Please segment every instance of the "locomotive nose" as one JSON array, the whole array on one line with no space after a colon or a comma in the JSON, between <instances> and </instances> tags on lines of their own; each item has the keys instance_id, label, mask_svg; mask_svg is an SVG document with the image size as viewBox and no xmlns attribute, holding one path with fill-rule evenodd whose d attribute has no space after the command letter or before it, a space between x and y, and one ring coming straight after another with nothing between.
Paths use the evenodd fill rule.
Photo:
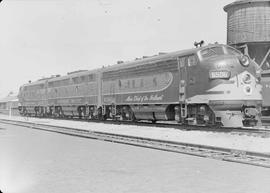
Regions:
<instances>
[{"instance_id":1,"label":"locomotive nose","mask_svg":"<svg viewBox=\"0 0 270 193\"><path fill-rule=\"evenodd\" d=\"M253 68L250 67L255 66L251 63L253 62L248 56L244 55L240 55L236 56L232 55L228 55L226 56L225 56L221 59L215 60L217 61L213 61L214 65L213 65L215 70L220 71L228 71L231 75L232 76L236 74L238 72L247 70L253 72ZM247 78L247 82L248 81L250 77L244 77ZM229 78L228 76L227 78Z\"/></svg>"}]
</instances>

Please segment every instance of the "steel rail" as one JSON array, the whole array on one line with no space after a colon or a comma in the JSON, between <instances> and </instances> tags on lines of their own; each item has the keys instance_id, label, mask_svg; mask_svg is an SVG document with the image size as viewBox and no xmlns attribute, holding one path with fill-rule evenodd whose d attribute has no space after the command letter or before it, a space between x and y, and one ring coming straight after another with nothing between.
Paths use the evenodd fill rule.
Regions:
<instances>
[{"instance_id":1,"label":"steel rail","mask_svg":"<svg viewBox=\"0 0 270 193\"><path fill-rule=\"evenodd\" d=\"M9 124L40 130L75 136L105 141L136 146L178 153L214 159L245 164L262 167L270 168L270 153L261 153L248 151L244 151L235 149L210 146L197 144L185 143L179 142L154 139L150 138L140 137L102 132L91 131L82 129L43 124L24 121L17 121L4 119L0 119L0 123Z\"/></svg>"},{"instance_id":2,"label":"steel rail","mask_svg":"<svg viewBox=\"0 0 270 193\"><path fill-rule=\"evenodd\" d=\"M173 123L166 123L162 122L152 123L148 121L142 121L134 122L130 121L110 120L95 120L83 119L76 118L71 120L74 121L92 122L97 123L113 124L118 125L127 125L146 126L153 127L168 128L172 128L187 131L202 131L209 132L226 133L230 133L236 135L242 135L258 137L266 138L270 138L270 126L268 127L265 126L260 128L252 128L246 127L242 128L238 127L219 127L215 126L195 125L184 125ZM48 119L59 120L70 120L72 119L58 118L50 118ZM29 118L34 118L43 119L42 117L31 117Z\"/></svg>"}]
</instances>

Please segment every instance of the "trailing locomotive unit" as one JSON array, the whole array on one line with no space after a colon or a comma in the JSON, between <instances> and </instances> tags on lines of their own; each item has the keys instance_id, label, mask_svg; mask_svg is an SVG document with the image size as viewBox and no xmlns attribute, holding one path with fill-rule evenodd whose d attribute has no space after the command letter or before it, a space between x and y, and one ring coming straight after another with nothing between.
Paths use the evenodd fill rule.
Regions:
<instances>
[{"instance_id":1,"label":"trailing locomotive unit","mask_svg":"<svg viewBox=\"0 0 270 193\"><path fill-rule=\"evenodd\" d=\"M77 116L85 118L100 119L141 120L148 120L153 122L163 120L174 120L182 124L203 125L222 125L226 127L234 126L239 127L260 125L259 111L262 103L261 86L257 79L255 70L256 64L238 51L231 47L219 44L213 44L207 46L176 52L138 59L134 61L121 63L94 71L90 71L75 73L66 76L53 78L24 85L20 89L19 99L21 103L21 114L27 114L43 116L67 116L72 117ZM34 94L29 94L35 89Z\"/></svg>"},{"instance_id":2,"label":"trailing locomotive unit","mask_svg":"<svg viewBox=\"0 0 270 193\"><path fill-rule=\"evenodd\" d=\"M21 107L19 107L20 112L22 115L54 117L85 117L94 116L93 112L96 111L95 107L100 106L99 95L100 80L99 75L100 74L98 70L91 71L83 70L85 71L77 71L69 73L65 76L60 77L59 75L39 80L33 83L29 83L22 86L18 96Z\"/></svg>"}]
</instances>

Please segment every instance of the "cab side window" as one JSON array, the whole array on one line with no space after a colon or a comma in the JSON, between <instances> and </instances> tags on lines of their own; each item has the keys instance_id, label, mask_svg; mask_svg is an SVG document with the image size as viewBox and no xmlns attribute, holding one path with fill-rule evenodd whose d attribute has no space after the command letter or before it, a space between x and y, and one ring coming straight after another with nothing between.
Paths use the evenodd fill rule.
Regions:
<instances>
[{"instance_id":1,"label":"cab side window","mask_svg":"<svg viewBox=\"0 0 270 193\"><path fill-rule=\"evenodd\" d=\"M178 62L179 68L184 68L186 63L186 57L180 57L179 59L178 57Z\"/></svg>"},{"instance_id":2,"label":"cab side window","mask_svg":"<svg viewBox=\"0 0 270 193\"><path fill-rule=\"evenodd\" d=\"M187 57L188 66L193 66L197 65L197 59L195 55L191 55Z\"/></svg>"},{"instance_id":3,"label":"cab side window","mask_svg":"<svg viewBox=\"0 0 270 193\"><path fill-rule=\"evenodd\" d=\"M193 66L197 65L198 61L197 57L194 55L187 55L189 56L185 56L178 58L179 67L182 68L186 66L190 67Z\"/></svg>"}]
</instances>

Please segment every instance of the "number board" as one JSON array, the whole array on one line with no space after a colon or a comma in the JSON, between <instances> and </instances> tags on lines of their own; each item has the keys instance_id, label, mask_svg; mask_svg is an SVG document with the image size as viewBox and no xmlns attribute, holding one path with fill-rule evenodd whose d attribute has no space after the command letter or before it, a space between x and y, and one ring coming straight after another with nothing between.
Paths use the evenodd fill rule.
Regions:
<instances>
[{"instance_id":1,"label":"number board","mask_svg":"<svg viewBox=\"0 0 270 193\"><path fill-rule=\"evenodd\" d=\"M230 71L210 71L209 74L210 79L227 79L229 78L231 74L230 75Z\"/></svg>"}]
</instances>

